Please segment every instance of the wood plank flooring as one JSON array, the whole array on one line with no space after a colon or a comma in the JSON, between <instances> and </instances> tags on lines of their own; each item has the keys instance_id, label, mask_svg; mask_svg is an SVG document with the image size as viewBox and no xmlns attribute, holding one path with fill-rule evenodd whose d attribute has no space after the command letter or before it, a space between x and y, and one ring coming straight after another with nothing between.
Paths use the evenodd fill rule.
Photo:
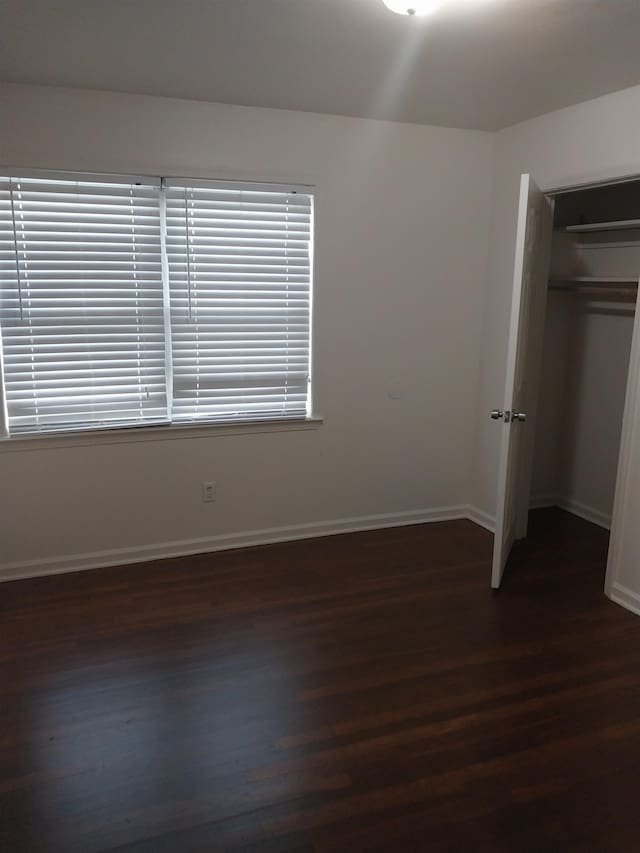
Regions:
<instances>
[{"instance_id":1,"label":"wood plank flooring","mask_svg":"<svg viewBox=\"0 0 640 853\"><path fill-rule=\"evenodd\" d=\"M0 851L45 853L239 851L246 853L381 853L529 853L640 850L640 619L609 602L602 594L607 540L606 532L557 510L533 513L531 541L517 549L500 593L488 590L491 535L464 521L394 529L0 585Z\"/></svg>"}]
</instances>

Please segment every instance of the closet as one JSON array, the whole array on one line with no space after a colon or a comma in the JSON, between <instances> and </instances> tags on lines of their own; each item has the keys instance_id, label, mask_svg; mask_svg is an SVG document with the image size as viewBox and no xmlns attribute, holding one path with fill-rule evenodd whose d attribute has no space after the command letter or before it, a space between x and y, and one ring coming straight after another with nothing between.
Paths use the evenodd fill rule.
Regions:
<instances>
[{"instance_id":1,"label":"closet","mask_svg":"<svg viewBox=\"0 0 640 853\"><path fill-rule=\"evenodd\" d=\"M527 537L529 507L557 506L611 530L605 591L612 598L640 615L640 434L640 322L635 313L640 269L640 179L546 193L526 174L521 177L515 245L514 272L504 397L489 415L501 427L497 485L497 505L491 585L500 588L514 542Z\"/></svg>"},{"instance_id":2,"label":"closet","mask_svg":"<svg viewBox=\"0 0 640 853\"><path fill-rule=\"evenodd\" d=\"M613 508L640 267L640 182L634 181L555 195L549 278L530 494L531 507L555 505L610 529Z\"/></svg>"}]
</instances>

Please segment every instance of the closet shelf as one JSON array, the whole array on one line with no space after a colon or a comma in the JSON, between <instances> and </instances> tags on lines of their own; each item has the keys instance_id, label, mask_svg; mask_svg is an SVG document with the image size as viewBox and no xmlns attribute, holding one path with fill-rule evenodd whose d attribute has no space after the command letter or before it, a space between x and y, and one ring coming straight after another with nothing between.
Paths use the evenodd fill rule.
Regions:
<instances>
[{"instance_id":1,"label":"closet shelf","mask_svg":"<svg viewBox=\"0 0 640 853\"><path fill-rule=\"evenodd\" d=\"M583 286L587 287L600 286L616 286L637 287L638 283L638 277L594 276L579 276L575 277L567 277L550 280L550 286L565 286L576 287Z\"/></svg>"},{"instance_id":2,"label":"closet shelf","mask_svg":"<svg viewBox=\"0 0 640 853\"><path fill-rule=\"evenodd\" d=\"M597 232L614 231L636 229L640 229L640 219L632 219L628 220L623 220L573 225L565 226L564 230L571 233L580 233Z\"/></svg>"}]
</instances>

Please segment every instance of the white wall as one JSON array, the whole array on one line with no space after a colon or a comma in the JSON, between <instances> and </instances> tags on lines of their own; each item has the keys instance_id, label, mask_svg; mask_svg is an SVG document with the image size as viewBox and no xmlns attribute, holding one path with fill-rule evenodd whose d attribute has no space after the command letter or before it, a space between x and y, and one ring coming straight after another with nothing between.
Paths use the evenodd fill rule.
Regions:
<instances>
[{"instance_id":1,"label":"white wall","mask_svg":"<svg viewBox=\"0 0 640 853\"><path fill-rule=\"evenodd\" d=\"M496 169L492 221L491 251L484 321L482 373L478 396L474 483L471 502L490 516L494 516L496 501L496 466L499 432L486 413L501 403L504 391L504 371L511 292L519 174L529 171L544 190L601 179L640 174L640 86L629 89L522 123L497 134L495 154ZM640 435L635 434L630 437L631 463L624 497L619 575L611 580L613 596L640 611L640 539L637 533L637 519L640 515Z\"/></svg>"},{"instance_id":2,"label":"white wall","mask_svg":"<svg viewBox=\"0 0 640 853\"><path fill-rule=\"evenodd\" d=\"M536 445L531 493L534 503L551 502L575 510L591 520L609 527L612 515L634 319L634 295L606 301L590 296L554 291L549 294L545 335L543 369L536 435ZM604 234L567 234L561 231L554 232L550 277L559 281L566 276L618 275L639 278L640 271L640 234L638 230ZM575 193L568 199L579 216L588 204L589 219L625 218L636 214L639 186L633 182L618 185L592 202L593 194ZM566 216L566 196L557 199L557 216Z\"/></svg>"},{"instance_id":3,"label":"white wall","mask_svg":"<svg viewBox=\"0 0 640 853\"><path fill-rule=\"evenodd\" d=\"M543 366L531 494L535 505L540 499L573 508L593 520L609 526L612 514L634 317L632 308L624 303L604 302L564 293L552 293L548 303ZM635 270L640 277L640 263Z\"/></svg>"},{"instance_id":4,"label":"white wall","mask_svg":"<svg viewBox=\"0 0 640 853\"><path fill-rule=\"evenodd\" d=\"M427 518L431 510L466 505L470 491L482 312L489 236L493 135L483 133L89 91L7 85L0 87L0 163L15 166L306 182L317 184L315 312L315 380L317 408L326 421L315 430L0 452L0 500L1 506L0 573L39 571L48 559L56 569L93 561L89 558L67 559L69 555L125 549L123 554L100 554L94 563L164 551L157 543L174 543L168 550L206 549L222 535L243 542L248 531L303 525L302 532L323 529L322 522L381 515L375 522ZM219 499L213 506L200 502L200 481L216 479Z\"/></svg>"}]
</instances>

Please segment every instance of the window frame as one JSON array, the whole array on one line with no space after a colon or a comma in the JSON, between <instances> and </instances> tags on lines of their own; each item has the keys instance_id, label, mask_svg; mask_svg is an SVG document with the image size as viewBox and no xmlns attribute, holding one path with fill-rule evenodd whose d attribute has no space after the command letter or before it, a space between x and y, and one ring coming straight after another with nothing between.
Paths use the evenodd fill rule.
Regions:
<instances>
[{"instance_id":1,"label":"window frame","mask_svg":"<svg viewBox=\"0 0 640 853\"><path fill-rule=\"evenodd\" d=\"M203 419L188 421L173 421L169 419L154 423L104 425L99 427L85 426L9 434L6 397L4 389L3 352L0 327L0 451L30 449L43 449L64 446L85 446L95 444L130 443L141 441L198 438L217 435L234 435L317 429L324 421L316 412L314 338L315 230L315 222L318 193L315 185L306 183L224 178L208 178L98 171L94 172L87 171L10 167L0 165L0 176L10 178L92 181L103 181L107 183L141 183L159 186L160 194L160 215L162 224L165 185L204 188L213 188L291 193L302 193L311 196L309 262L309 329L308 338L309 390L306 416L271 416L263 418ZM166 248L164 234L161 239L161 258L164 289L168 290L168 270L166 266ZM165 330L170 329L171 321L169 306L165 303L164 312ZM167 364L167 373L171 373L171 366Z\"/></svg>"}]
</instances>

